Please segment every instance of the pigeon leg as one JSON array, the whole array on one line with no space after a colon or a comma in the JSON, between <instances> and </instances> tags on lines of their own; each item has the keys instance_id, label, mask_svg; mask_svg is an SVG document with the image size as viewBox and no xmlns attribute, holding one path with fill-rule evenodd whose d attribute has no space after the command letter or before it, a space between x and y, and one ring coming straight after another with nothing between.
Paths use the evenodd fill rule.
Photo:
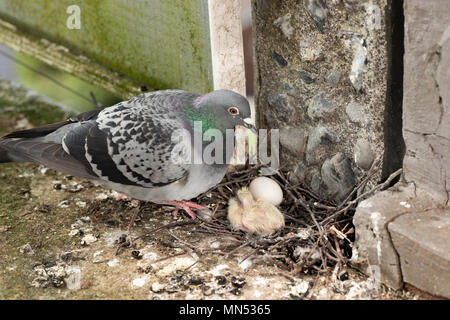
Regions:
<instances>
[{"instance_id":1,"label":"pigeon leg","mask_svg":"<svg viewBox=\"0 0 450 320\"><path fill-rule=\"evenodd\" d=\"M115 200L118 201L122 200L123 199L130 199L127 195L120 193L116 195Z\"/></svg>"},{"instance_id":2,"label":"pigeon leg","mask_svg":"<svg viewBox=\"0 0 450 320\"><path fill-rule=\"evenodd\" d=\"M177 214L179 209L185 210L194 220L196 217L191 208L202 210L207 210L208 208L204 206L202 206L190 201L172 201L168 202L163 202L159 204L174 206L176 209L174 211L175 216Z\"/></svg>"},{"instance_id":3,"label":"pigeon leg","mask_svg":"<svg viewBox=\"0 0 450 320\"><path fill-rule=\"evenodd\" d=\"M177 208L175 208L172 213L174 217L177 217L178 215L179 209Z\"/></svg>"},{"instance_id":4,"label":"pigeon leg","mask_svg":"<svg viewBox=\"0 0 450 320\"><path fill-rule=\"evenodd\" d=\"M134 200L132 201L137 201L137 206L133 211L132 217L130 222L128 226L128 235L130 246L130 248L133 244L133 239L131 235L131 229L139 212L140 212L141 206L142 203L138 200Z\"/></svg>"}]
</instances>

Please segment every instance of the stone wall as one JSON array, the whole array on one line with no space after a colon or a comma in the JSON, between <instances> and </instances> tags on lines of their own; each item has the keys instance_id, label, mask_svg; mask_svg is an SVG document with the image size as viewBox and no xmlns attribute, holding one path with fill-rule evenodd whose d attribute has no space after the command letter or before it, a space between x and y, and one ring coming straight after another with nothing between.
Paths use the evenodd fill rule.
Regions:
<instances>
[{"instance_id":1,"label":"stone wall","mask_svg":"<svg viewBox=\"0 0 450 320\"><path fill-rule=\"evenodd\" d=\"M430 1L408 0L405 4L405 47L404 102L404 136L407 147L404 163L405 179L414 182L419 189L432 193L438 202L444 205L448 205L450 186L450 46L450 8L448 0L434 0Z\"/></svg>"},{"instance_id":2,"label":"stone wall","mask_svg":"<svg viewBox=\"0 0 450 320\"><path fill-rule=\"evenodd\" d=\"M406 146L406 152L403 163L404 178L392 188L379 193L359 204L353 220L356 234L352 260L364 271L371 270L378 270L378 280L396 289L401 288L407 283L440 297L450 298L450 213L449 202L450 180L450 86L450 8L448 0L404 0L405 33L404 37L403 134Z\"/></svg>"},{"instance_id":3,"label":"stone wall","mask_svg":"<svg viewBox=\"0 0 450 320\"><path fill-rule=\"evenodd\" d=\"M289 166L299 180L306 181L316 193L334 196L339 202L367 172L375 159L385 160L382 168L369 184L370 186L400 167L402 158L401 115L385 121L385 112L397 115L399 108L388 110L395 107L390 99L392 91L388 90L390 63L388 46L391 34L390 9L391 1L383 0L360 1L288 0L281 1L259 0L253 2L256 67L256 99L259 126L263 128L280 128L281 166ZM390 133L391 139L385 139L386 130L398 131L397 135Z\"/></svg>"}]
</instances>

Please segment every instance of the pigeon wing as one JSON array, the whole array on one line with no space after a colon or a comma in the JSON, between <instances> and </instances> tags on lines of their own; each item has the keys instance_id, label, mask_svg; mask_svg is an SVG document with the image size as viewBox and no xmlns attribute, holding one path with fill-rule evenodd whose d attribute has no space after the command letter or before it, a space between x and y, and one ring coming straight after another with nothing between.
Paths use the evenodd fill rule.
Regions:
<instances>
[{"instance_id":1,"label":"pigeon wing","mask_svg":"<svg viewBox=\"0 0 450 320\"><path fill-rule=\"evenodd\" d=\"M132 100L104 109L95 120L88 121L65 136L62 143L66 151L79 160L89 162L93 171L100 179L126 185L133 185L145 187L152 187L163 186L188 177L188 162L173 161L173 155L184 156L189 153L190 139L173 139L181 136L180 132L186 132L187 124L174 108L153 108L139 100Z\"/></svg>"}]
</instances>

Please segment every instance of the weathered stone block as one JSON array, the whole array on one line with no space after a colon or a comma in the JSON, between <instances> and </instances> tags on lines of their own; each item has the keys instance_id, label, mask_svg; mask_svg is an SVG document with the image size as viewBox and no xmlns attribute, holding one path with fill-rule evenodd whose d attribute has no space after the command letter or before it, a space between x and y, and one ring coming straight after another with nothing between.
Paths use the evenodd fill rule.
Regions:
<instances>
[{"instance_id":1,"label":"weathered stone block","mask_svg":"<svg viewBox=\"0 0 450 320\"><path fill-rule=\"evenodd\" d=\"M409 213L401 216L396 219L388 225L388 229L391 236L394 247L400 258L401 273L403 277L403 281L421 289L439 296L450 298L450 210L435 209L430 211Z\"/></svg>"},{"instance_id":2,"label":"weathered stone block","mask_svg":"<svg viewBox=\"0 0 450 320\"><path fill-rule=\"evenodd\" d=\"M450 255L449 209L450 171L450 119L449 115L450 91L448 85L450 81L450 8L446 0L406 0L404 4L405 24L405 59L403 113L403 134L407 151L403 162L404 178L410 187L399 192L384 191L361 203L357 208L354 219L356 238L353 255L356 260L361 260L367 264L379 266L381 279L385 284L399 289L405 281L434 295L450 297ZM372 217L379 217L374 222ZM439 210L435 208L448 208Z\"/></svg>"},{"instance_id":3,"label":"weathered stone block","mask_svg":"<svg viewBox=\"0 0 450 320\"><path fill-rule=\"evenodd\" d=\"M328 195L342 201L346 198L347 194L351 191L356 183L355 176L351 164L351 160L343 155L342 153L338 153L333 157L329 160L326 160L322 166L321 173L324 184L327 188Z\"/></svg>"},{"instance_id":4,"label":"weathered stone block","mask_svg":"<svg viewBox=\"0 0 450 320\"><path fill-rule=\"evenodd\" d=\"M411 0L405 2L405 64L404 87L404 117L403 121L405 142L407 147L404 164L406 180L415 182L419 188L435 194L436 200L448 206L450 186L450 162L448 158L450 151L450 92L449 88L450 76L450 8L446 0L433 0L429 1Z\"/></svg>"},{"instance_id":5,"label":"weathered stone block","mask_svg":"<svg viewBox=\"0 0 450 320\"><path fill-rule=\"evenodd\" d=\"M410 200L414 199L414 187L411 185L400 192L386 190L375 195L369 199L361 202L357 209L353 220L355 227L355 241L352 253L352 260L358 263L359 268L365 272L370 268L379 270L379 280L384 283L393 288L398 289L403 286L398 256L392 244L387 227L388 223L404 213L408 212L408 206L411 206Z\"/></svg>"},{"instance_id":6,"label":"weathered stone block","mask_svg":"<svg viewBox=\"0 0 450 320\"><path fill-rule=\"evenodd\" d=\"M298 156L302 156L305 150L305 136L303 131L301 128L289 127L282 127L279 132L280 136L279 139L281 146L293 154Z\"/></svg>"}]
</instances>

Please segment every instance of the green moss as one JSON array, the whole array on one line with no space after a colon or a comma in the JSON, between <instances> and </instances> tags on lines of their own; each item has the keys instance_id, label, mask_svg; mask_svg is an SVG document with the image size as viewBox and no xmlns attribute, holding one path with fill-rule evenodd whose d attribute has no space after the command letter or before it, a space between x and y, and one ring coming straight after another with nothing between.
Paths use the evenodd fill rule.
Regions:
<instances>
[{"instance_id":1,"label":"green moss","mask_svg":"<svg viewBox=\"0 0 450 320\"><path fill-rule=\"evenodd\" d=\"M138 1L116 0L105 1L93 0L63 0L59 1L43 0L6 0L0 2L0 15L26 28L28 32L43 36L83 53L105 66L122 73L144 84L158 89L171 88L180 88L199 93L212 91L212 70L210 54L208 7L206 0L181 1L175 0L144 0ZM66 10L68 5L78 4L81 10L81 30L71 30L66 27L67 14Z\"/></svg>"}]
</instances>

